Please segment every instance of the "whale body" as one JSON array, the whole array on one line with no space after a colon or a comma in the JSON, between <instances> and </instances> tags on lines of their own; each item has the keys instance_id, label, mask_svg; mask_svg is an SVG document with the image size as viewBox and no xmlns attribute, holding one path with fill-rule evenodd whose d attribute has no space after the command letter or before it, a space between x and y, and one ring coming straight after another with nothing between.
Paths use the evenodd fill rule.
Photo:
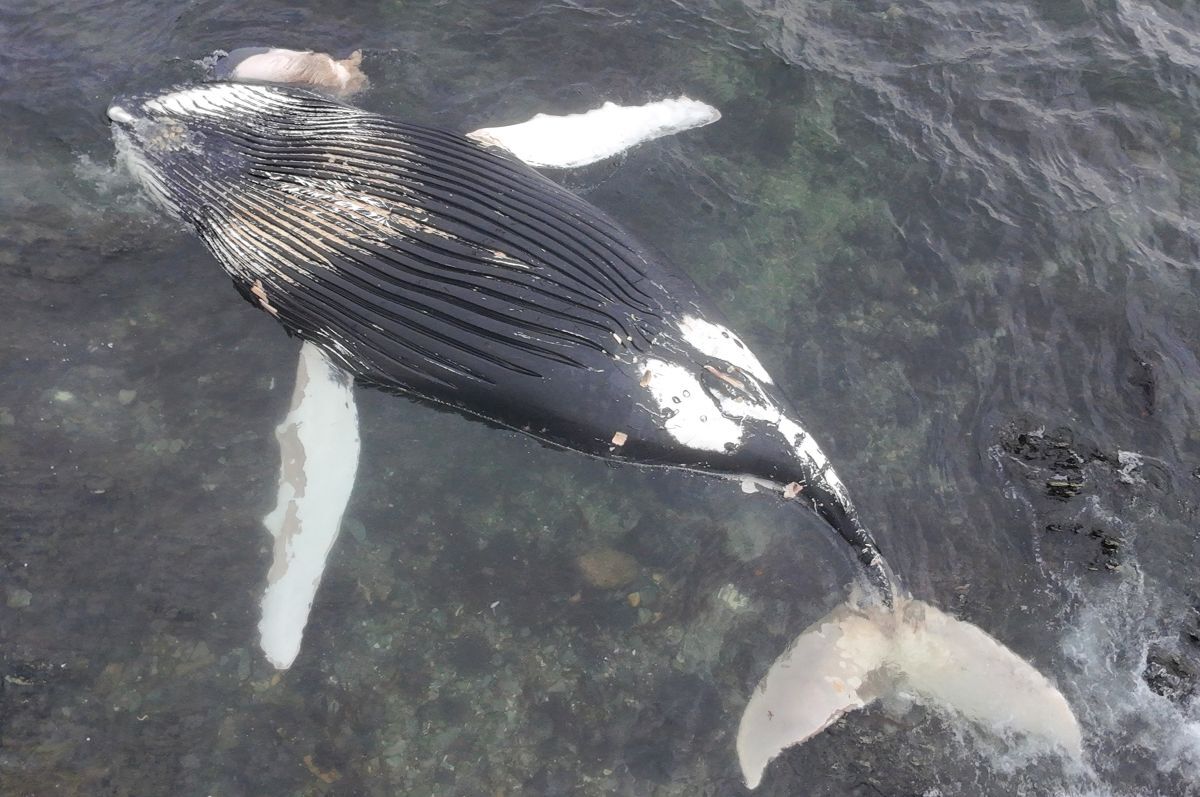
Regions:
<instances>
[{"instance_id":1,"label":"whale body","mask_svg":"<svg viewBox=\"0 0 1200 797\"><path fill-rule=\"evenodd\" d=\"M843 714L898 691L954 711L991 730L1029 733L1078 758L1083 738L1067 700L1037 669L980 630L904 593L859 517L842 482L769 372L688 277L635 240L607 215L546 178L512 153L530 142L494 127L470 136L390 119L299 88L218 82L114 101L108 111L119 153L150 195L193 230L224 268L243 297L305 343L298 371L297 402L278 433L284 455L279 506L267 522L277 540L277 564L289 557L286 527L305 511L322 516L330 535L304 535L324 547L315 561L323 562L353 482L358 443L353 397L340 375L530 435L547 444L637 465L686 469L740 479L815 510L851 547L874 594L832 612L800 634L764 676L741 718L736 749L746 782L753 788L777 753L821 731ZM320 454L315 448L340 448L350 465L315 485L303 474L288 482L298 452ZM269 587L263 608L302 626L308 609ZM268 627L278 659L263 645L277 667L291 664L300 636ZM320 566L303 571L310 603ZM335 416L342 426L319 423L322 414ZM539 130L562 129L542 119Z\"/></svg>"},{"instance_id":2,"label":"whale body","mask_svg":"<svg viewBox=\"0 0 1200 797\"><path fill-rule=\"evenodd\" d=\"M703 471L756 481L809 504L854 546L874 585L890 599L893 584L875 543L860 522L840 479L770 375L689 278L653 254L602 212L513 157L458 134L393 120L297 88L215 83L139 100L117 100L110 111L124 148L155 196L193 228L247 300L274 316L292 334L317 345L360 383L413 396L531 435L543 442L614 460Z\"/></svg>"}]
</instances>

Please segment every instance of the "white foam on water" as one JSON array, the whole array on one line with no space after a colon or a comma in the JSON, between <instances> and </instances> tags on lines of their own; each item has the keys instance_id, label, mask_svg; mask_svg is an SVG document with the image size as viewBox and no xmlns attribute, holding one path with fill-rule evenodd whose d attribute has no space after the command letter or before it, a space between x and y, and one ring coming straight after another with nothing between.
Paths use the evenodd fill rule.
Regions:
<instances>
[{"instance_id":1,"label":"white foam on water","mask_svg":"<svg viewBox=\"0 0 1200 797\"><path fill-rule=\"evenodd\" d=\"M140 147L132 142L128 134L118 128L113 131L117 166L126 173L143 189L142 195L152 200L159 210L164 210L174 218L179 218L179 213L170 197L165 177L145 154Z\"/></svg>"},{"instance_id":2,"label":"white foam on water","mask_svg":"<svg viewBox=\"0 0 1200 797\"><path fill-rule=\"evenodd\" d=\"M121 159L120 153L111 161L96 161L86 154L78 154L72 167L73 174L79 181L86 184L103 196L127 193L139 193L140 186L128 167Z\"/></svg>"},{"instance_id":3,"label":"white foam on water","mask_svg":"<svg viewBox=\"0 0 1200 797\"><path fill-rule=\"evenodd\" d=\"M1146 794L1119 782L1128 761L1139 759L1150 762L1161 773L1170 773L1200 788L1200 699L1182 705L1152 691L1143 676L1150 644L1157 642L1170 646L1175 639L1160 639L1159 620L1165 612L1145 583L1145 576L1127 561L1123 566L1121 580L1102 591L1088 593L1062 642L1062 648L1077 670L1070 678L1075 704L1094 748L1091 760L1094 771L1082 786L1103 794Z\"/></svg>"}]
</instances>

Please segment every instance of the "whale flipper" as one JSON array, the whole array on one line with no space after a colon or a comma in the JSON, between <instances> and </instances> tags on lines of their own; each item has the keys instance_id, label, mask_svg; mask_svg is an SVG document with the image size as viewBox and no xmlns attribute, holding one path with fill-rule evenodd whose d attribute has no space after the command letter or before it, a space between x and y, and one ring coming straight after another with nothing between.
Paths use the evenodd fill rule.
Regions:
<instances>
[{"instance_id":1,"label":"whale flipper","mask_svg":"<svg viewBox=\"0 0 1200 797\"><path fill-rule=\"evenodd\" d=\"M558 116L540 113L525 122L477 130L467 135L483 144L502 148L532 167L575 168L609 158L647 141L710 124L722 118L717 108L684 96L633 106L621 106L611 102L582 113ZM302 86L344 97L358 93L368 86L369 80L361 68L362 50L357 50L345 59L339 59L327 53L268 47L241 47L229 51L217 50L205 63L214 79L250 83L263 82Z\"/></svg>"},{"instance_id":2,"label":"whale flipper","mask_svg":"<svg viewBox=\"0 0 1200 797\"><path fill-rule=\"evenodd\" d=\"M479 129L467 136L487 146L498 146L532 167L574 168L590 164L616 155L640 143L717 122L721 115L716 108L684 96L634 106L620 106L610 102L584 113L559 116L538 114L524 123Z\"/></svg>"},{"instance_id":3,"label":"whale flipper","mask_svg":"<svg viewBox=\"0 0 1200 797\"><path fill-rule=\"evenodd\" d=\"M894 611L881 606L844 603L805 630L773 664L752 695L740 720L736 746L744 779L751 789L758 785L768 763L787 747L806 741L849 712L889 695L903 692L934 708L949 710L995 733L1020 733L1037 738L1077 760L1082 754L1081 730L1064 696L1030 664L973 624L958 620L926 603L897 597Z\"/></svg>"},{"instance_id":4,"label":"whale flipper","mask_svg":"<svg viewBox=\"0 0 1200 797\"><path fill-rule=\"evenodd\" d=\"M290 412L276 430L281 456L277 506L262 521L274 538L274 557L261 603L260 645L268 660L278 669L289 668L299 651L304 627L329 554L338 535L342 517L353 487L360 449L357 414L351 377L332 363L318 347L306 341L301 350Z\"/></svg>"},{"instance_id":5,"label":"whale flipper","mask_svg":"<svg viewBox=\"0 0 1200 797\"><path fill-rule=\"evenodd\" d=\"M352 96L368 87L368 78L361 69L362 51L357 50L342 60L328 54L306 50L302 51L267 47L243 47L227 51L219 50L203 61L215 79L242 82L266 82L304 86L343 97Z\"/></svg>"}]
</instances>

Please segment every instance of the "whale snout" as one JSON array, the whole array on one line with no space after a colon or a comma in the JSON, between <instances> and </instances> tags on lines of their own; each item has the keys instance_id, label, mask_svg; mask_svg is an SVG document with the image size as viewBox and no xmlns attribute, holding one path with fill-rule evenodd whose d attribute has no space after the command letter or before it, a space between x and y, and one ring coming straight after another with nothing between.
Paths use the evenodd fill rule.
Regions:
<instances>
[{"instance_id":1,"label":"whale snout","mask_svg":"<svg viewBox=\"0 0 1200 797\"><path fill-rule=\"evenodd\" d=\"M113 100L107 108L107 116L111 122L120 125L127 126L133 124L136 117L127 109L125 104L119 98Z\"/></svg>"}]
</instances>

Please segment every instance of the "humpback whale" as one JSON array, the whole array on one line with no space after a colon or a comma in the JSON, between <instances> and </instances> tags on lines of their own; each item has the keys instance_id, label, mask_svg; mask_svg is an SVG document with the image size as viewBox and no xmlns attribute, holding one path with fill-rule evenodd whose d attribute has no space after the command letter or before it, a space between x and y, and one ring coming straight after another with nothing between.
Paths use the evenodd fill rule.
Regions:
<instances>
[{"instance_id":1,"label":"humpback whale","mask_svg":"<svg viewBox=\"0 0 1200 797\"><path fill-rule=\"evenodd\" d=\"M987 634L907 594L853 506L848 490L776 381L690 278L638 242L609 215L561 187L531 166L574 166L645 139L715 120L715 111L685 98L633 109L606 106L592 117L536 117L528 123L461 134L382 116L304 89L277 85L216 82L115 100L108 110L119 152L150 195L194 232L226 271L242 297L303 342L293 409L278 431L283 456L278 507L265 521L276 537L279 584L303 585L294 593L272 581L263 604L263 649L279 667L294 659L307 610L324 561L352 486L359 445L351 381L424 401L585 454L643 466L684 469L737 479L816 512L849 546L864 574L867 593L805 630L765 675L743 714L736 743L743 774L753 788L778 752L817 733L846 712L900 688L992 727L1040 735L1073 756L1081 751L1081 734L1065 697L1036 669ZM347 465L321 477L304 469L331 447ZM291 533L304 524L331 530L323 536ZM306 544L323 549L307 559L296 554ZM594 137L618 141L606 150Z\"/></svg>"}]
</instances>

